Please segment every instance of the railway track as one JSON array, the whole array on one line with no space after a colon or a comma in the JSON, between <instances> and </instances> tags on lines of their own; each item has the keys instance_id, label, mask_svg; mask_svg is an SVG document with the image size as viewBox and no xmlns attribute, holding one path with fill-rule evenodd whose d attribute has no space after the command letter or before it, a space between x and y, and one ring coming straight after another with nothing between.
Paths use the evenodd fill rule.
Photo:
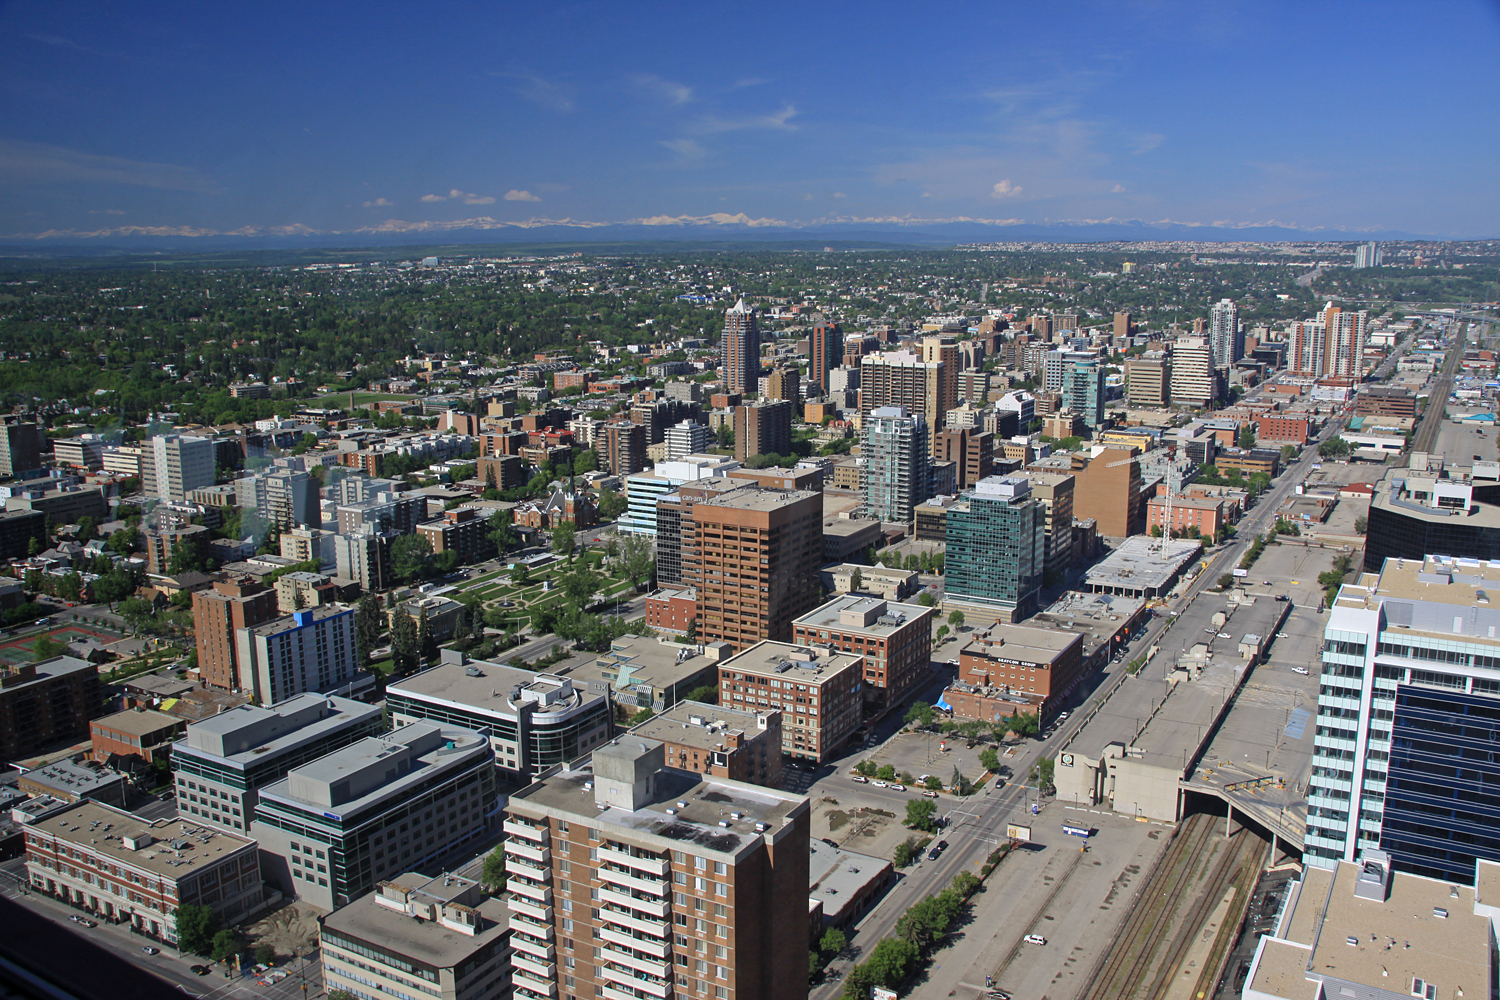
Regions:
<instances>
[{"instance_id":1,"label":"railway track","mask_svg":"<svg viewBox=\"0 0 1500 1000\"><path fill-rule=\"evenodd\" d=\"M1231 882L1237 884L1257 873L1265 844L1243 827L1225 844L1215 844L1219 820L1212 816L1196 815L1184 821L1169 852L1136 896L1130 917L1092 975L1090 985L1081 1000L1159 1000L1167 991L1196 934ZM1206 863L1209 869L1200 873L1198 868Z\"/></svg>"}]
</instances>

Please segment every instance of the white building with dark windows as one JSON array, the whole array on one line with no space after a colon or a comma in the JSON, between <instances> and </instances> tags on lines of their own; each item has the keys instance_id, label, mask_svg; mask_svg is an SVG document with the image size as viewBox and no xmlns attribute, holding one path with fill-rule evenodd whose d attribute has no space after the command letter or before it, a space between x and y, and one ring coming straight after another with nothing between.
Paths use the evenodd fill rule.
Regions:
<instances>
[{"instance_id":1,"label":"white building with dark windows","mask_svg":"<svg viewBox=\"0 0 1500 1000\"><path fill-rule=\"evenodd\" d=\"M305 692L360 694L374 689L374 676L359 670L355 636L355 609L346 605L330 604L293 613L265 624L236 630L237 656L240 689L249 692L258 704L275 704Z\"/></svg>"}]
</instances>

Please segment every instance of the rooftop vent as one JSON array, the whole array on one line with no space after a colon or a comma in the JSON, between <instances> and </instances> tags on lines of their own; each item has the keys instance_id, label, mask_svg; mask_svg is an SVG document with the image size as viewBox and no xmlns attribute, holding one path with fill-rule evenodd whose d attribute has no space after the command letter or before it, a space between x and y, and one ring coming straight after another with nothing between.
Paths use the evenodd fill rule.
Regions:
<instances>
[{"instance_id":1,"label":"rooftop vent","mask_svg":"<svg viewBox=\"0 0 1500 1000\"><path fill-rule=\"evenodd\" d=\"M1441 919L1447 919L1449 912L1446 908L1434 907L1433 912L1433 917Z\"/></svg>"}]
</instances>

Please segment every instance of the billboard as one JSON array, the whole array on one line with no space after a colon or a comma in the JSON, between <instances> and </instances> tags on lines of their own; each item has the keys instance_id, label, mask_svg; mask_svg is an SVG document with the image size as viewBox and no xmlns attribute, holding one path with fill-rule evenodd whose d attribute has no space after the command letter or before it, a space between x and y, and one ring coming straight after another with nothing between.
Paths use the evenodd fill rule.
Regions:
<instances>
[{"instance_id":1,"label":"billboard","mask_svg":"<svg viewBox=\"0 0 1500 1000\"><path fill-rule=\"evenodd\" d=\"M1013 824L1008 824L1006 830L1006 834L1009 839L1029 842L1031 839L1031 828L1028 826L1024 826Z\"/></svg>"}]
</instances>

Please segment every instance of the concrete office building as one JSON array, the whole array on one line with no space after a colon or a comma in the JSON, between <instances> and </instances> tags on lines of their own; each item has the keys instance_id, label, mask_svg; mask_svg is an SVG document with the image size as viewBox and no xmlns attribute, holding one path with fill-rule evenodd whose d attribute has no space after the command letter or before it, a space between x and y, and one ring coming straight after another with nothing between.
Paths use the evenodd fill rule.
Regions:
<instances>
[{"instance_id":1,"label":"concrete office building","mask_svg":"<svg viewBox=\"0 0 1500 1000\"><path fill-rule=\"evenodd\" d=\"M980 482L948 509L946 521L947 552L946 565L947 602L995 615L995 619L1014 623L1035 613L1045 565L1047 546L1044 506L1031 494L1031 485L1023 476L994 477Z\"/></svg>"},{"instance_id":2,"label":"concrete office building","mask_svg":"<svg viewBox=\"0 0 1500 1000\"><path fill-rule=\"evenodd\" d=\"M379 593L396 583L391 561L391 544L402 535L393 529L382 529L373 524L362 524L352 532L336 534L333 538L334 560L338 576L358 582L364 592Z\"/></svg>"},{"instance_id":3,"label":"concrete office building","mask_svg":"<svg viewBox=\"0 0 1500 1000\"><path fill-rule=\"evenodd\" d=\"M487 896L474 880L446 873L434 876L406 872L378 883L372 891L320 920L319 955L326 990L342 990L360 998L410 997L416 994L450 1000L503 1000L510 997L511 932L508 907L502 899Z\"/></svg>"},{"instance_id":4,"label":"concrete office building","mask_svg":"<svg viewBox=\"0 0 1500 1000\"><path fill-rule=\"evenodd\" d=\"M609 1000L656 1000L673 997L695 1000L796 1000L807 996L809 805L803 796L667 767L664 744L630 737L596 750L589 770L558 767L510 798L504 823L515 966L514 987L517 998L605 997Z\"/></svg>"},{"instance_id":5,"label":"concrete office building","mask_svg":"<svg viewBox=\"0 0 1500 1000\"><path fill-rule=\"evenodd\" d=\"M155 436L151 442L151 467L149 477L143 461L143 489L146 494L164 500L185 500L188 493L199 488L214 485L216 476L215 444L212 438L205 437L170 434Z\"/></svg>"},{"instance_id":6,"label":"concrete office building","mask_svg":"<svg viewBox=\"0 0 1500 1000\"><path fill-rule=\"evenodd\" d=\"M336 604L301 610L268 623L236 629L236 663L239 673L238 687L260 704L274 704L305 692L361 693L373 688L374 676L359 670L354 630L355 608Z\"/></svg>"},{"instance_id":7,"label":"concrete office building","mask_svg":"<svg viewBox=\"0 0 1500 1000\"><path fill-rule=\"evenodd\" d=\"M863 655L828 651L819 647L764 641L721 663L719 675L719 699L724 705L748 711L771 709L783 712L783 754L820 763L828 760L862 723L865 662Z\"/></svg>"},{"instance_id":8,"label":"concrete office building","mask_svg":"<svg viewBox=\"0 0 1500 1000\"><path fill-rule=\"evenodd\" d=\"M783 399L762 399L733 407L734 458L741 463L753 456L764 454L786 455L791 453L791 420L794 408L792 403Z\"/></svg>"},{"instance_id":9,"label":"concrete office building","mask_svg":"<svg viewBox=\"0 0 1500 1000\"><path fill-rule=\"evenodd\" d=\"M20 760L54 744L88 737L90 720L104 713L106 704L96 665L78 657L63 655L36 662L0 666L0 758L9 761Z\"/></svg>"},{"instance_id":10,"label":"concrete office building","mask_svg":"<svg viewBox=\"0 0 1500 1000\"><path fill-rule=\"evenodd\" d=\"M265 907L257 841L228 833L208 831L185 819L147 820L119 808L93 801L81 801L68 809L41 818L26 826L26 864L31 888L112 921L127 924L136 933L174 946L177 942L177 914L183 905L208 906L226 926L243 922Z\"/></svg>"},{"instance_id":11,"label":"concrete office building","mask_svg":"<svg viewBox=\"0 0 1500 1000\"><path fill-rule=\"evenodd\" d=\"M979 481L990 476L993 471L994 433L976 427L960 428L949 427L936 434L936 449L933 456L934 462L953 462L956 470L956 485L958 489L970 488Z\"/></svg>"},{"instance_id":12,"label":"concrete office building","mask_svg":"<svg viewBox=\"0 0 1500 1000\"><path fill-rule=\"evenodd\" d=\"M757 311L747 306L743 298L726 312L720 347L720 373L723 378L725 392L753 395L759 392L761 353Z\"/></svg>"},{"instance_id":13,"label":"concrete office building","mask_svg":"<svg viewBox=\"0 0 1500 1000\"><path fill-rule=\"evenodd\" d=\"M382 491L372 495L366 494L363 499L341 504L336 509L338 530L342 534L356 534L363 526L379 531L393 531L401 535L413 534L417 525L428 518L427 498L420 494L391 491Z\"/></svg>"},{"instance_id":14,"label":"concrete office building","mask_svg":"<svg viewBox=\"0 0 1500 1000\"><path fill-rule=\"evenodd\" d=\"M1075 476L1065 473L1028 470L1021 474L1031 483L1031 495L1042 504L1044 513L1044 528L1046 535L1046 550L1043 575L1061 578L1078 559L1079 553L1075 553L1073 541L1073 524L1075 517Z\"/></svg>"},{"instance_id":15,"label":"concrete office building","mask_svg":"<svg viewBox=\"0 0 1500 1000\"><path fill-rule=\"evenodd\" d=\"M1500 768L1489 749L1500 735L1500 611L1491 610L1488 596L1500 583L1500 561L1428 556L1419 560L1388 559L1378 574L1366 572L1356 584L1344 584L1329 611L1325 627L1313 768L1307 795L1306 863L1325 868L1372 848L1387 852L1399 870L1463 884L1472 883L1475 860L1500 861Z\"/></svg>"},{"instance_id":16,"label":"concrete office building","mask_svg":"<svg viewBox=\"0 0 1500 1000\"><path fill-rule=\"evenodd\" d=\"M841 365L843 355L843 337L839 324L821 318L814 323L808 338L809 377L823 393L830 390L829 372Z\"/></svg>"},{"instance_id":17,"label":"concrete office building","mask_svg":"<svg viewBox=\"0 0 1500 1000\"><path fill-rule=\"evenodd\" d=\"M1206 407L1219 398L1218 380L1212 350L1207 341L1201 337L1179 339L1173 349L1170 385L1171 404L1198 407Z\"/></svg>"},{"instance_id":18,"label":"concrete office building","mask_svg":"<svg viewBox=\"0 0 1500 1000\"><path fill-rule=\"evenodd\" d=\"M704 454L692 454L657 463L653 471L627 477L625 484L628 505L626 513L617 521L617 531L621 532L657 535L657 501L683 484L716 477L739 468L739 463L727 456Z\"/></svg>"},{"instance_id":19,"label":"concrete office building","mask_svg":"<svg viewBox=\"0 0 1500 1000\"><path fill-rule=\"evenodd\" d=\"M1215 368L1228 368L1244 356L1244 337L1239 321L1237 306L1233 300L1226 298L1211 306L1209 322L1208 339Z\"/></svg>"},{"instance_id":20,"label":"concrete office building","mask_svg":"<svg viewBox=\"0 0 1500 1000\"><path fill-rule=\"evenodd\" d=\"M393 683L387 688L385 703L395 726L425 721L487 732L495 763L510 781L527 781L554 764L583 757L613 735L613 701L607 684L594 691L567 678L483 661L469 662L461 652L445 651L442 664Z\"/></svg>"},{"instance_id":21,"label":"concrete office building","mask_svg":"<svg viewBox=\"0 0 1500 1000\"><path fill-rule=\"evenodd\" d=\"M1164 353L1148 354L1139 357L1127 358L1124 364L1124 374L1126 385L1126 396L1130 406L1151 407L1165 407L1171 405L1171 362Z\"/></svg>"},{"instance_id":22,"label":"concrete office building","mask_svg":"<svg viewBox=\"0 0 1500 1000\"><path fill-rule=\"evenodd\" d=\"M284 777L293 768L316 760L366 737L380 734L385 728L382 708L331 695L302 694L266 708L243 704L187 726L186 735L172 746L175 799L180 813L198 823L243 834L249 833L260 789Z\"/></svg>"},{"instance_id":23,"label":"concrete office building","mask_svg":"<svg viewBox=\"0 0 1500 1000\"><path fill-rule=\"evenodd\" d=\"M305 471L282 469L254 477L257 513L277 532L297 527L318 527L321 523L321 513L319 505L319 481Z\"/></svg>"},{"instance_id":24,"label":"concrete office building","mask_svg":"<svg viewBox=\"0 0 1500 1000\"><path fill-rule=\"evenodd\" d=\"M861 440L862 484L865 515L881 522L911 524L914 507L932 496L931 467L928 447L930 436L924 419L920 413L912 415L900 406L877 408L864 418Z\"/></svg>"},{"instance_id":25,"label":"concrete office building","mask_svg":"<svg viewBox=\"0 0 1500 1000\"><path fill-rule=\"evenodd\" d=\"M1476 495L1494 497L1493 486L1483 479L1449 475L1440 469L1413 468L1391 470L1376 486L1369 508L1364 566L1365 572L1379 572L1392 557L1418 561L1432 553L1484 560L1500 559L1500 507L1492 502L1482 502Z\"/></svg>"},{"instance_id":26,"label":"concrete office building","mask_svg":"<svg viewBox=\"0 0 1500 1000\"><path fill-rule=\"evenodd\" d=\"M793 642L800 646L818 646L864 657L863 700L867 716L897 705L931 679L932 619L936 610L917 604L905 604L860 594L844 594L794 621Z\"/></svg>"},{"instance_id":27,"label":"concrete office building","mask_svg":"<svg viewBox=\"0 0 1500 1000\"><path fill-rule=\"evenodd\" d=\"M393 876L434 863L492 835L496 788L490 741L472 730L417 722L384 735L368 737L289 771L286 777L261 788L252 829L262 849L264 876L282 891L328 911L342 907Z\"/></svg>"},{"instance_id":28,"label":"concrete office building","mask_svg":"<svg viewBox=\"0 0 1500 1000\"><path fill-rule=\"evenodd\" d=\"M782 712L773 710L751 711L691 701L683 701L629 730L627 738L651 739L664 745L667 765L709 776L780 788L782 781Z\"/></svg>"}]
</instances>

